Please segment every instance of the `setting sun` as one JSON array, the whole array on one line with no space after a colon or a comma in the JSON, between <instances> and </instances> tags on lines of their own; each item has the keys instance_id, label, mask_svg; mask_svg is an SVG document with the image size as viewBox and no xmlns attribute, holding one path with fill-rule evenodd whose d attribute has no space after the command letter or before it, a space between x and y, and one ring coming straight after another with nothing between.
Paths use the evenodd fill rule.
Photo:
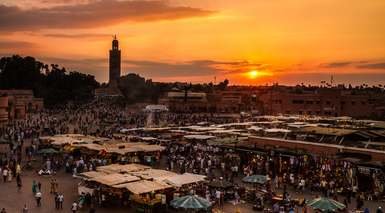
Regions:
<instances>
[{"instance_id":1,"label":"setting sun","mask_svg":"<svg viewBox=\"0 0 385 213\"><path fill-rule=\"evenodd\" d=\"M249 78L252 79L254 79L258 77L259 76L259 72L256 70L252 70L247 73Z\"/></svg>"}]
</instances>

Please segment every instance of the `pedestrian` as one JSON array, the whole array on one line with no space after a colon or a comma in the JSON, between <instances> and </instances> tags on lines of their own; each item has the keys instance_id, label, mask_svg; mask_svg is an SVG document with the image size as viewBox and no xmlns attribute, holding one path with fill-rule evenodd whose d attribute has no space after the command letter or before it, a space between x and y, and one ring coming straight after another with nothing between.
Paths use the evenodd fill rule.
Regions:
<instances>
[{"instance_id":1,"label":"pedestrian","mask_svg":"<svg viewBox=\"0 0 385 213\"><path fill-rule=\"evenodd\" d=\"M10 182L12 181L13 173L12 175L12 170L9 170L8 173L7 177L7 181Z\"/></svg>"},{"instance_id":2,"label":"pedestrian","mask_svg":"<svg viewBox=\"0 0 385 213\"><path fill-rule=\"evenodd\" d=\"M36 194L37 190L37 185L35 180L33 180L32 187L32 191L34 195Z\"/></svg>"},{"instance_id":3,"label":"pedestrian","mask_svg":"<svg viewBox=\"0 0 385 213\"><path fill-rule=\"evenodd\" d=\"M54 199L55 205L55 209L59 209L59 204L58 193L56 193Z\"/></svg>"},{"instance_id":4,"label":"pedestrian","mask_svg":"<svg viewBox=\"0 0 385 213\"><path fill-rule=\"evenodd\" d=\"M383 213L382 207L380 205L377 209L376 213Z\"/></svg>"},{"instance_id":5,"label":"pedestrian","mask_svg":"<svg viewBox=\"0 0 385 213\"><path fill-rule=\"evenodd\" d=\"M2 208L1 212L0 213L7 213L5 209L6 208Z\"/></svg>"},{"instance_id":6,"label":"pedestrian","mask_svg":"<svg viewBox=\"0 0 385 213\"><path fill-rule=\"evenodd\" d=\"M35 196L37 205L39 208L41 206L41 202L42 194L40 191L38 191Z\"/></svg>"},{"instance_id":7,"label":"pedestrian","mask_svg":"<svg viewBox=\"0 0 385 213\"><path fill-rule=\"evenodd\" d=\"M53 178L51 179L50 188L50 193L55 193L55 179Z\"/></svg>"},{"instance_id":8,"label":"pedestrian","mask_svg":"<svg viewBox=\"0 0 385 213\"><path fill-rule=\"evenodd\" d=\"M21 168L20 164L17 164L16 169L16 174L15 175L17 176L21 174Z\"/></svg>"},{"instance_id":9,"label":"pedestrian","mask_svg":"<svg viewBox=\"0 0 385 213\"><path fill-rule=\"evenodd\" d=\"M41 192L41 186L42 186L40 182L37 183L37 184L39 192Z\"/></svg>"},{"instance_id":10,"label":"pedestrian","mask_svg":"<svg viewBox=\"0 0 385 213\"><path fill-rule=\"evenodd\" d=\"M76 201L74 201L71 207L72 212L75 213L76 213L78 209L78 205Z\"/></svg>"},{"instance_id":11,"label":"pedestrian","mask_svg":"<svg viewBox=\"0 0 385 213\"><path fill-rule=\"evenodd\" d=\"M17 175L16 178L17 185L18 191L20 191L22 186L22 183L20 175Z\"/></svg>"},{"instance_id":12,"label":"pedestrian","mask_svg":"<svg viewBox=\"0 0 385 213\"><path fill-rule=\"evenodd\" d=\"M62 193L59 193L58 198L59 205L59 209L63 209L63 207L64 197Z\"/></svg>"},{"instance_id":13,"label":"pedestrian","mask_svg":"<svg viewBox=\"0 0 385 213\"><path fill-rule=\"evenodd\" d=\"M54 193L57 193L59 185L57 180L55 179L54 189Z\"/></svg>"},{"instance_id":14,"label":"pedestrian","mask_svg":"<svg viewBox=\"0 0 385 213\"><path fill-rule=\"evenodd\" d=\"M22 213L28 213L28 209L26 204L25 204L22 210Z\"/></svg>"},{"instance_id":15,"label":"pedestrian","mask_svg":"<svg viewBox=\"0 0 385 213\"><path fill-rule=\"evenodd\" d=\"M7 168L3 168L2 174L3 176L3 182L5 183L7 181L8 173L9 172Z\"/></svg>"}]
</instances>

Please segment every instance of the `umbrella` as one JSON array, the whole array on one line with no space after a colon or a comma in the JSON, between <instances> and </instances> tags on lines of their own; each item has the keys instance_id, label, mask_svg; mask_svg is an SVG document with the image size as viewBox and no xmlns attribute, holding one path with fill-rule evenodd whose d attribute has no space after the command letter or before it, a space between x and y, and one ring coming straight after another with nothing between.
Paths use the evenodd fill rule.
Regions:
<instances>
[{"instance_id":1,"label":"umbrella","mask_svg":"<svg viewBox=\"0 0 385 213\"><path fill-rule=\"evenodd\" d=\"M188 210L206 210L210 208L211 207L211 203L207 200L203 198L196 195L188 195L186 196L180 197L175 199L170 202L171 206L175 208L180 208Z\"/></svg>"},{"instance_id":2,"label":"umbrella","mask_svg":"<svg viewBox=\"0 0 385 213\"><path fill-rule=\"evenodd\" d=\"M38 154L56 154L60 152L52 148L45 148L47 149L42 149L38 151Z\"/></svg>"},{"instance_id":3,"label":"umbrella","mask_svg":"<svg viewBox=\"0 0 385 213\"><path fill-rule=\"evenodd\" d=\"M229 187L233 186L233 184L227 181L221 180L214 180L216 181L211 181L208 185L212 187L219 188L229 188Z\"/></svg>"},{"instance_id":4,"label":"umbrella","mask_svg":"<svg viewBox=\"0 0 385 213\"><path fill-rule=\"evenodd\" d=\"M251 183L255 183L262 184L266 183L267 179L266 176L262 175L250 175L252 176L247 176L242 179L243 182Z\"/></svg>"},{"instance_id":5,"label":"umbrella","mask_svg":"<svg viewBox=\"0 0 385 213\"><path fill-rule=\"evenodd\" d=\"M346 208L347 207L343 204L336 201L335 200L322 197L321 198L317 198L309 201L307 204L307 206L309 206L313 208L313 209L317 209L323 212L334 212L338 210L342 210Z\"/></svg>"}]
</instances>

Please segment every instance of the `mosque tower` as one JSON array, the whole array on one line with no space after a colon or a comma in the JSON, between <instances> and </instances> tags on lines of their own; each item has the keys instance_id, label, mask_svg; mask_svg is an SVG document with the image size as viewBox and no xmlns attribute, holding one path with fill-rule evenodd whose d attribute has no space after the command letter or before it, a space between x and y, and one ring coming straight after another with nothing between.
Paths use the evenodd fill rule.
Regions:
<instances>
[{"instance_id":1,"label":"mosque tower","mask_svg":"<svg viewBox=\"0 0 385 213\"><path fill-rule=\"evenodd\" d=\"M117 83L120 77L121 73L121 52L119 49L119 43L115 35L113 40L112 43L112 49L110 50L109 61L109 83L112 87L113 86L117 85Z\"/></svg>"}]
</instances>

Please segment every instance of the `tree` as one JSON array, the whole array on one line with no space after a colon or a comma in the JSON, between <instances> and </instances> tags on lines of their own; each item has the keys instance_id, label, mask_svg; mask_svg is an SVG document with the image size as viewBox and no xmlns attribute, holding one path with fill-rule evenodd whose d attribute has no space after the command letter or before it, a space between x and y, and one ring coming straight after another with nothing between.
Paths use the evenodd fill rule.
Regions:
<instances>
[{"instance_id":1,"label":"tree","mask_svg":"<svg viewBox=\"0 0 385 213\"><path fill-rule=\"evenodd\" d=\"M44 98L45 104L47 107L65 103L69 101L85 101L93 97L93 93L95 88L99 87L99 83L95 80L94 76L80 73L75 71L67 72L65 68L55 64L48 65L36 60L35 58L29 56L25 57L15 55L11 57L2 57L0 60L0 89L26 89L33 90L36 97Z\"/></svg>"},{"instance_id":2,"label":"tree","mask_svg":"<svg viewBox=\"0 0 385 213\"><path fill-rule=\"evenodd\" d=\"M217 89L221 90L225 90L227 87L229 83L229 81L230 80L226 79L222 82L221 82L217 85Z\"/></svg>"}]
</instances>

